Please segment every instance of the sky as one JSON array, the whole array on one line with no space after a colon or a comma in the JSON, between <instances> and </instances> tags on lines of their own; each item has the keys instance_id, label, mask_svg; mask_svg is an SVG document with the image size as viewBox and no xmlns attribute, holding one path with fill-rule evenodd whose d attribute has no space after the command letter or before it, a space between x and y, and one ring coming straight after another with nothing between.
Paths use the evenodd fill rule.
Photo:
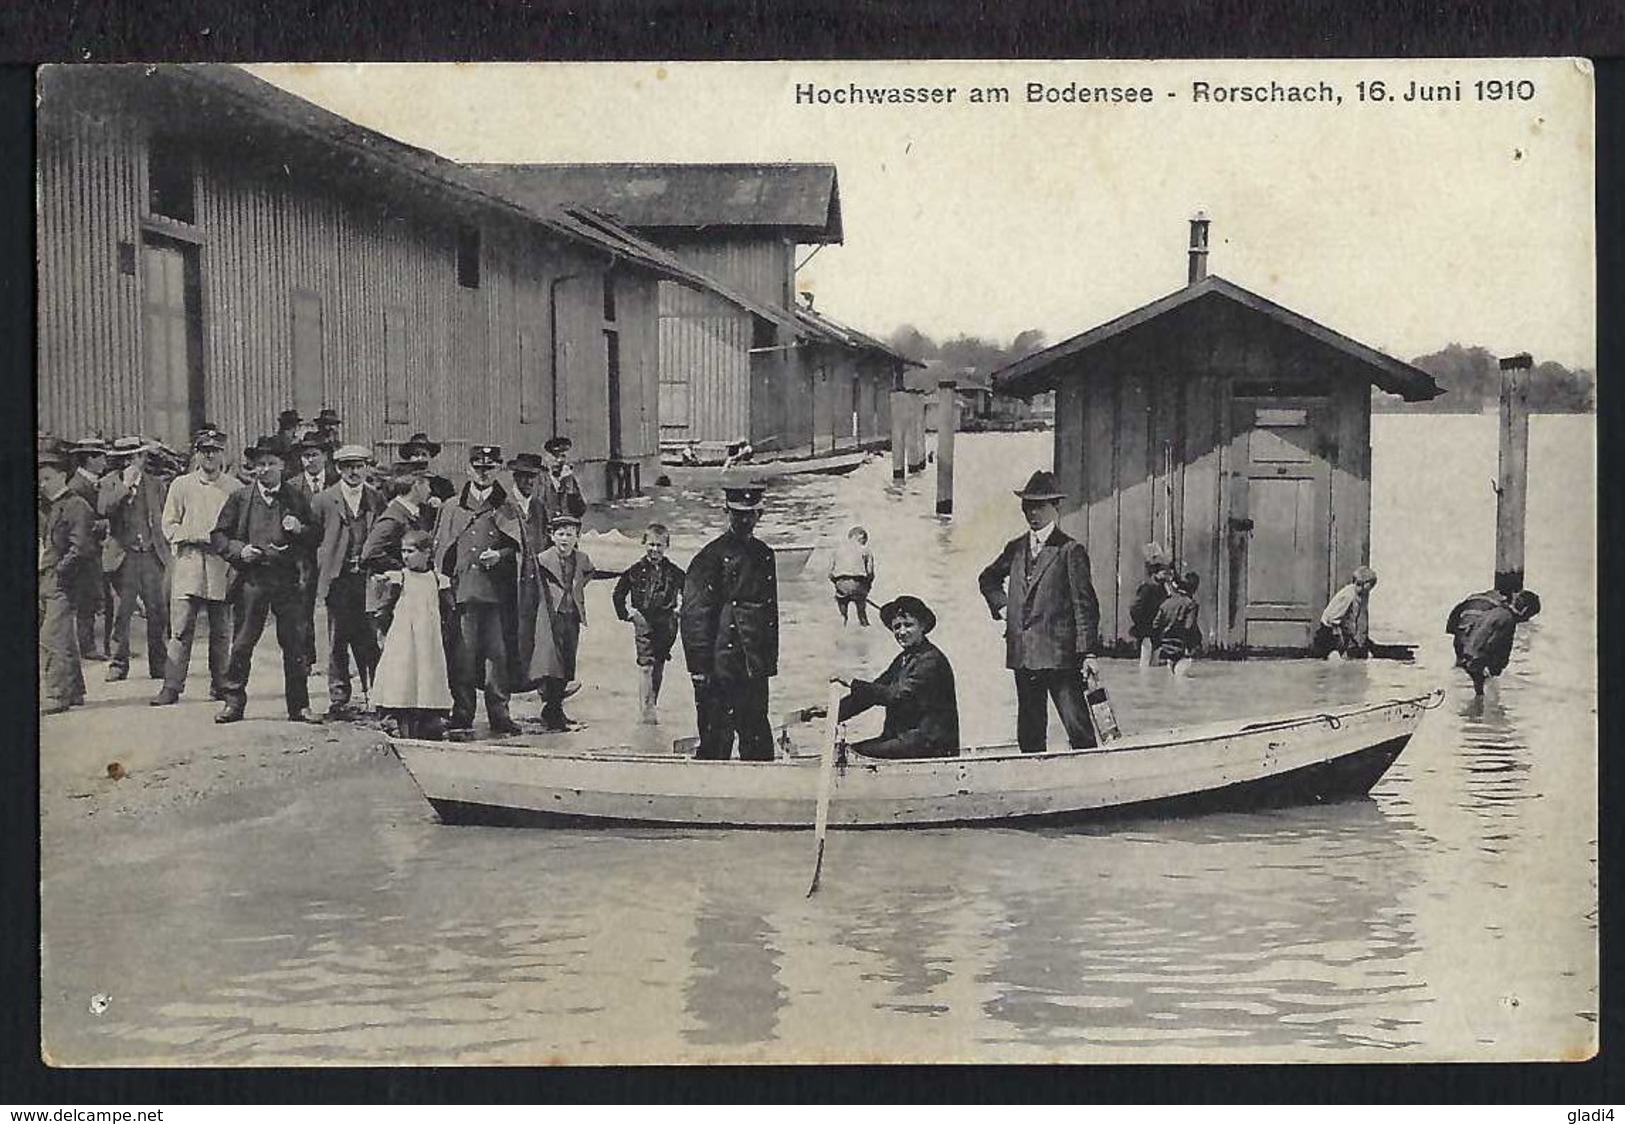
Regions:
<instances>
[{"instance_id":1,"label":"sky","mask_svg":"<svg viewBox=\"0 0 1625 1124\"><path fill-rule=\"evenodd\" d=\"M364 125L453 159L472 162L815 161L836 164L846 240L820 250L797 274L822 311L877 335L909 323L940 340L964 333L1006 342L1030 327L1057 343L1183 286L1190 215L1201 208L1213 221L1209 270L1402 360L1458 343L1595 369L1593 80L1588 66L1572 60L1329 61L416 64L253 66L254 73ZM848 92L852 88L953 89L952 100L919 104L797 104L797 88ZM1151 90L1150 102L1063 100L1069 87ZM1324 89L1342 102L1240 101L1242 87L1268 98ZM1460 100L1406 100L1412 81L1424 89L1460 94ZM1006 88L1008 104L972 104L971 90ZM1062 99L1029 103L1030 82Z\"/></svg>"}]
</instances>

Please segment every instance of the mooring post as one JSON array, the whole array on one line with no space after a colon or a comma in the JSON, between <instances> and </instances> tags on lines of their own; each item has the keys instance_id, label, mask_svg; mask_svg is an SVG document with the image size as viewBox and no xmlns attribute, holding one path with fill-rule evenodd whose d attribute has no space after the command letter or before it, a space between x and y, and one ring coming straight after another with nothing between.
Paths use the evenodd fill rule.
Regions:
<instances>
[{"instance_id":1,"label":"mooring post","mask_svg":"<svg viewBox=\"0 0 1625 1124\"><path fill-rule=\"evenodd\" d=\"M926 395L923 391L911 393L911 438L909 472L918 472L923 470L927 462L925 442L926 433L925 418Z\"/></svg>"},{"instance_id":2,"label":"mooring post","mask_svg":"<svg viewBox=\"0 0 1625 1124\"><path fill-rule=\"evenodd\" d=\"M937 486L936 513L940 516L951 516L953 509L953 469L955 434L957 426L957 404L956 383L952 380L939 381L936 416L937 436L936 446Z\"/></svg>"},{"instance_id":3,"label":"mooring post","mask_svg":"<svg viewBox=\"0 0 1625 1124\"><path fill-rule=\"evenodd\" d=\"M1511 593L1523 589L1528 437L1528 376L1533 364L1528 352L1500 359L1501 383L1499 418L1499 444L1494 587L1504 593Z\"/></svg>"},{"instance_id":4,"label":"mooring post","mask_svg":"<svg viewBox=\"0 0 1625 1124\"><path fill-rule=\"evenodd\" d=\"M908 411L909 393L899 390L891 392L890 403L892 474L894 480L901 480L905 477L907 457Z\"/></svg>"}]
</instances>

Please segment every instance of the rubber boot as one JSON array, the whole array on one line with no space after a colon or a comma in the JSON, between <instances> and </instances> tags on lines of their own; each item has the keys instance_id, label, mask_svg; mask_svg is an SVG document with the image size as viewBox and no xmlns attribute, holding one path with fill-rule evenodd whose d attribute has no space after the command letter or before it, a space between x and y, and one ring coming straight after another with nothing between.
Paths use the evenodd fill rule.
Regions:
<instances>
[{"instance_id":1,"label":"rubber boot","mask_svg":"<svg viewBox=\"0 0 1625 1124\"><path fill-rule=\"evenodd\" d=\"M647 725L657 724L655 704L654 669L650 666L639 666L639 687L640 723Z\"/></svg>"}]
</instances>

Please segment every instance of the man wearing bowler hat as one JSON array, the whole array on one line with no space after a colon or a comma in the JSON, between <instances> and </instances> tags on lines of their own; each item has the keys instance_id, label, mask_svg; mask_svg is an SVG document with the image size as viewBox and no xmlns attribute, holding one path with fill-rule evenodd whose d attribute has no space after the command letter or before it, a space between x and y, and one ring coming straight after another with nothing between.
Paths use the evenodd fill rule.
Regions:
<instances>
[{"instance_id":1,"label":"man wearing bowler hat","mask_svg":"<svg viewBox=\"0 0 1625 1124\"><path fill-rule=\"evenodd\" d=\"M130 664L130 626L137 600L142 605L146 626L146 655L150 679L164 679L168 633L168 597L165 577L172 555L161 526L167 486L149 471L148 456L157 446L140 436L126 436L114 441L108 454L112 469L102 478L98 498L98 512L108 521L109 533L103 545L103 568L118 591L107 681L125 680Z\"/></svg>"},{"instance_id":2,"label":"man wearing bowler hat","mask_svg":"<svg viewBox=\"0 0 1625 1124\"><path fill-rule=\"evenodd\" d=\"M321 722L310 713L305 660L304 616L299 581L299 556L309 553L319 532L304 492L283 480L284 463L278 443L272 438L264 438L245 453L255 481L234 493L224 502L211 537L213 548L235 568L230 600L234 601L234 633L222 689L225 705L214 721L229 724L243 719L254 650L262 635L268 615L274 614L283 667L287 715L294 722Z\"/></svg>"},{"instance_id":3,"label":"man wearing bowler hat","mask_svg":"<svg viewBox=\"0 0 1625 1124\"><path fill-rule=\"evenodd\" d=\"M517 578L518 531L504 513L508 496L495 477L503 462L500 446L476 444L469 449L469 480L458 496L440 507L435 534L435 560L437 570L450 576L458 618L457 642L449 670L453 706L448 731L472 731L477 693L482 684L491 733L498 736L520 733L509 712L509 681L511 658L503 615L513 613Z\"/></svg>"},{"instance_id":4,"label":"man wearing bowler hat","mask_svg":"<svg viewBox=\"0 0 1625 1124\"><path fill-rule=\"evenodd\" d=\"M506 464L515 487L508 497L504 518L518 539L516 612L505 614L504 624L512 660L509 683L510 691L526 690L530 680L529 669L535 645L537 616L541 600L541 576L536 556L550 547L549 524L560 512L547 513L538 489L538 479L547 474L549 466L544 456L533 453L519 453Z\"/></svg>"},{"instance_id":5,"label":"man wearing bowler hat","mask_svg":"<svg viewBox=\"0 0 1625 1124\"><path fill-rule=\"evenodd\" d=\"M680 628L686 660L694 684L700 740L698 758L724 761L731 756L736 731L742 761L771 761L774 743L768 715L769 681L777 672L779 625L774 551L753 535L761 513L763 488L754 484L724 488L729 528L697 553L687 571L680 612Z\"/></svg>"},{"instance_id":6,"label":"man wearing bowler hat","mask_svg":"<svg viewBox=\"0 0 1625 1124\"><path fill-rule=\"evenodd\" d=\"M885 759L911 759L958 755L960 748L956 690L952 669L945 655L926 638L937 622L934 613L920 598L905 594L880 607L880 618L902 649L889 666L873 681L847 676L836 677L851 693L841 702L839 718L843 721L876 705L885 708L886 716L881 736L852 744L852 750L861 755Z\"/></svg>"},{"instance_id":7,"label":"man wearing bowler hat","mask_svg":"<svg viewBox=\"0 0 1625 1124\"><path fill-rule=\"evenodd\" d=\"M1059 502L1064 496L1050 472L1036 471L1018 495L1029 532L1011 540L979 577L979 587L994 619L1005 618L1007 665L1014 673L1018 703L1017 738L1021 752L1043 752L1047 739L1047 695L1053 699L1071 745L1077 749L1097 744L1086 701L1083 671L1094 671L1099 642L1099 605L1092 585L1089 560L1083 546L1058 528Z\"/></svg>"},{"instance_id":8,"label":"man wearing bowler hat","mask_svg":"<svg viewBox=\"0 0 1625 1124\"><path fill-rule=\"evenodd\" d=\"M429 498L426 502L431 509L438 509L445 501L453 499L458 491L448 478L432 473L431 462L440 454L442 447L440 443L430 440L425 432L416 432L398 447L401 461L409 461L417 465L425 475L429 485Z\"/></svg>"},{"instance_id":9,"label":"man wearing bowler hat","mask_svg":"<svg viewBox=\"0 0 1625 1124\"><path fill-rule=\"evenodd\" d=\"M382 494L364 482L363 476L372 452L363 445L344 445L334 451L340 480L315 496L312 508L321 536L315 555L315 596L325 606L329 647L327 671L330 704L327 717L340 719L352 716L350 658L352 652L364 690L369 685L380 656L377 635L366 611L366 580L362 567L363 550L373 524L386 505Z\"/></svg>"}]
</instances>

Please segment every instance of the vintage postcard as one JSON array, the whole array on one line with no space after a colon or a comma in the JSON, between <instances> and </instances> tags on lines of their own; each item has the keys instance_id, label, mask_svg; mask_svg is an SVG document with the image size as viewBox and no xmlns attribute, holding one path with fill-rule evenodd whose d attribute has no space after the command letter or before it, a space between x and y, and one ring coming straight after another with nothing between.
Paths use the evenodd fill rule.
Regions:
<instances>
[{"instance_id":1,"label":"vintage postcard","mask_svg":"<svg viewBox=\"0 0 1625 1124\"><path fill-rule=\"evenodd\" d=\"M1581 59L43 67L39 74L38 163L42 1057L61 1067L910 1062L1265 1063L1585 1060L1598 1050L1596 368L1593 73Z\"/></svg>"}]
</instances>

